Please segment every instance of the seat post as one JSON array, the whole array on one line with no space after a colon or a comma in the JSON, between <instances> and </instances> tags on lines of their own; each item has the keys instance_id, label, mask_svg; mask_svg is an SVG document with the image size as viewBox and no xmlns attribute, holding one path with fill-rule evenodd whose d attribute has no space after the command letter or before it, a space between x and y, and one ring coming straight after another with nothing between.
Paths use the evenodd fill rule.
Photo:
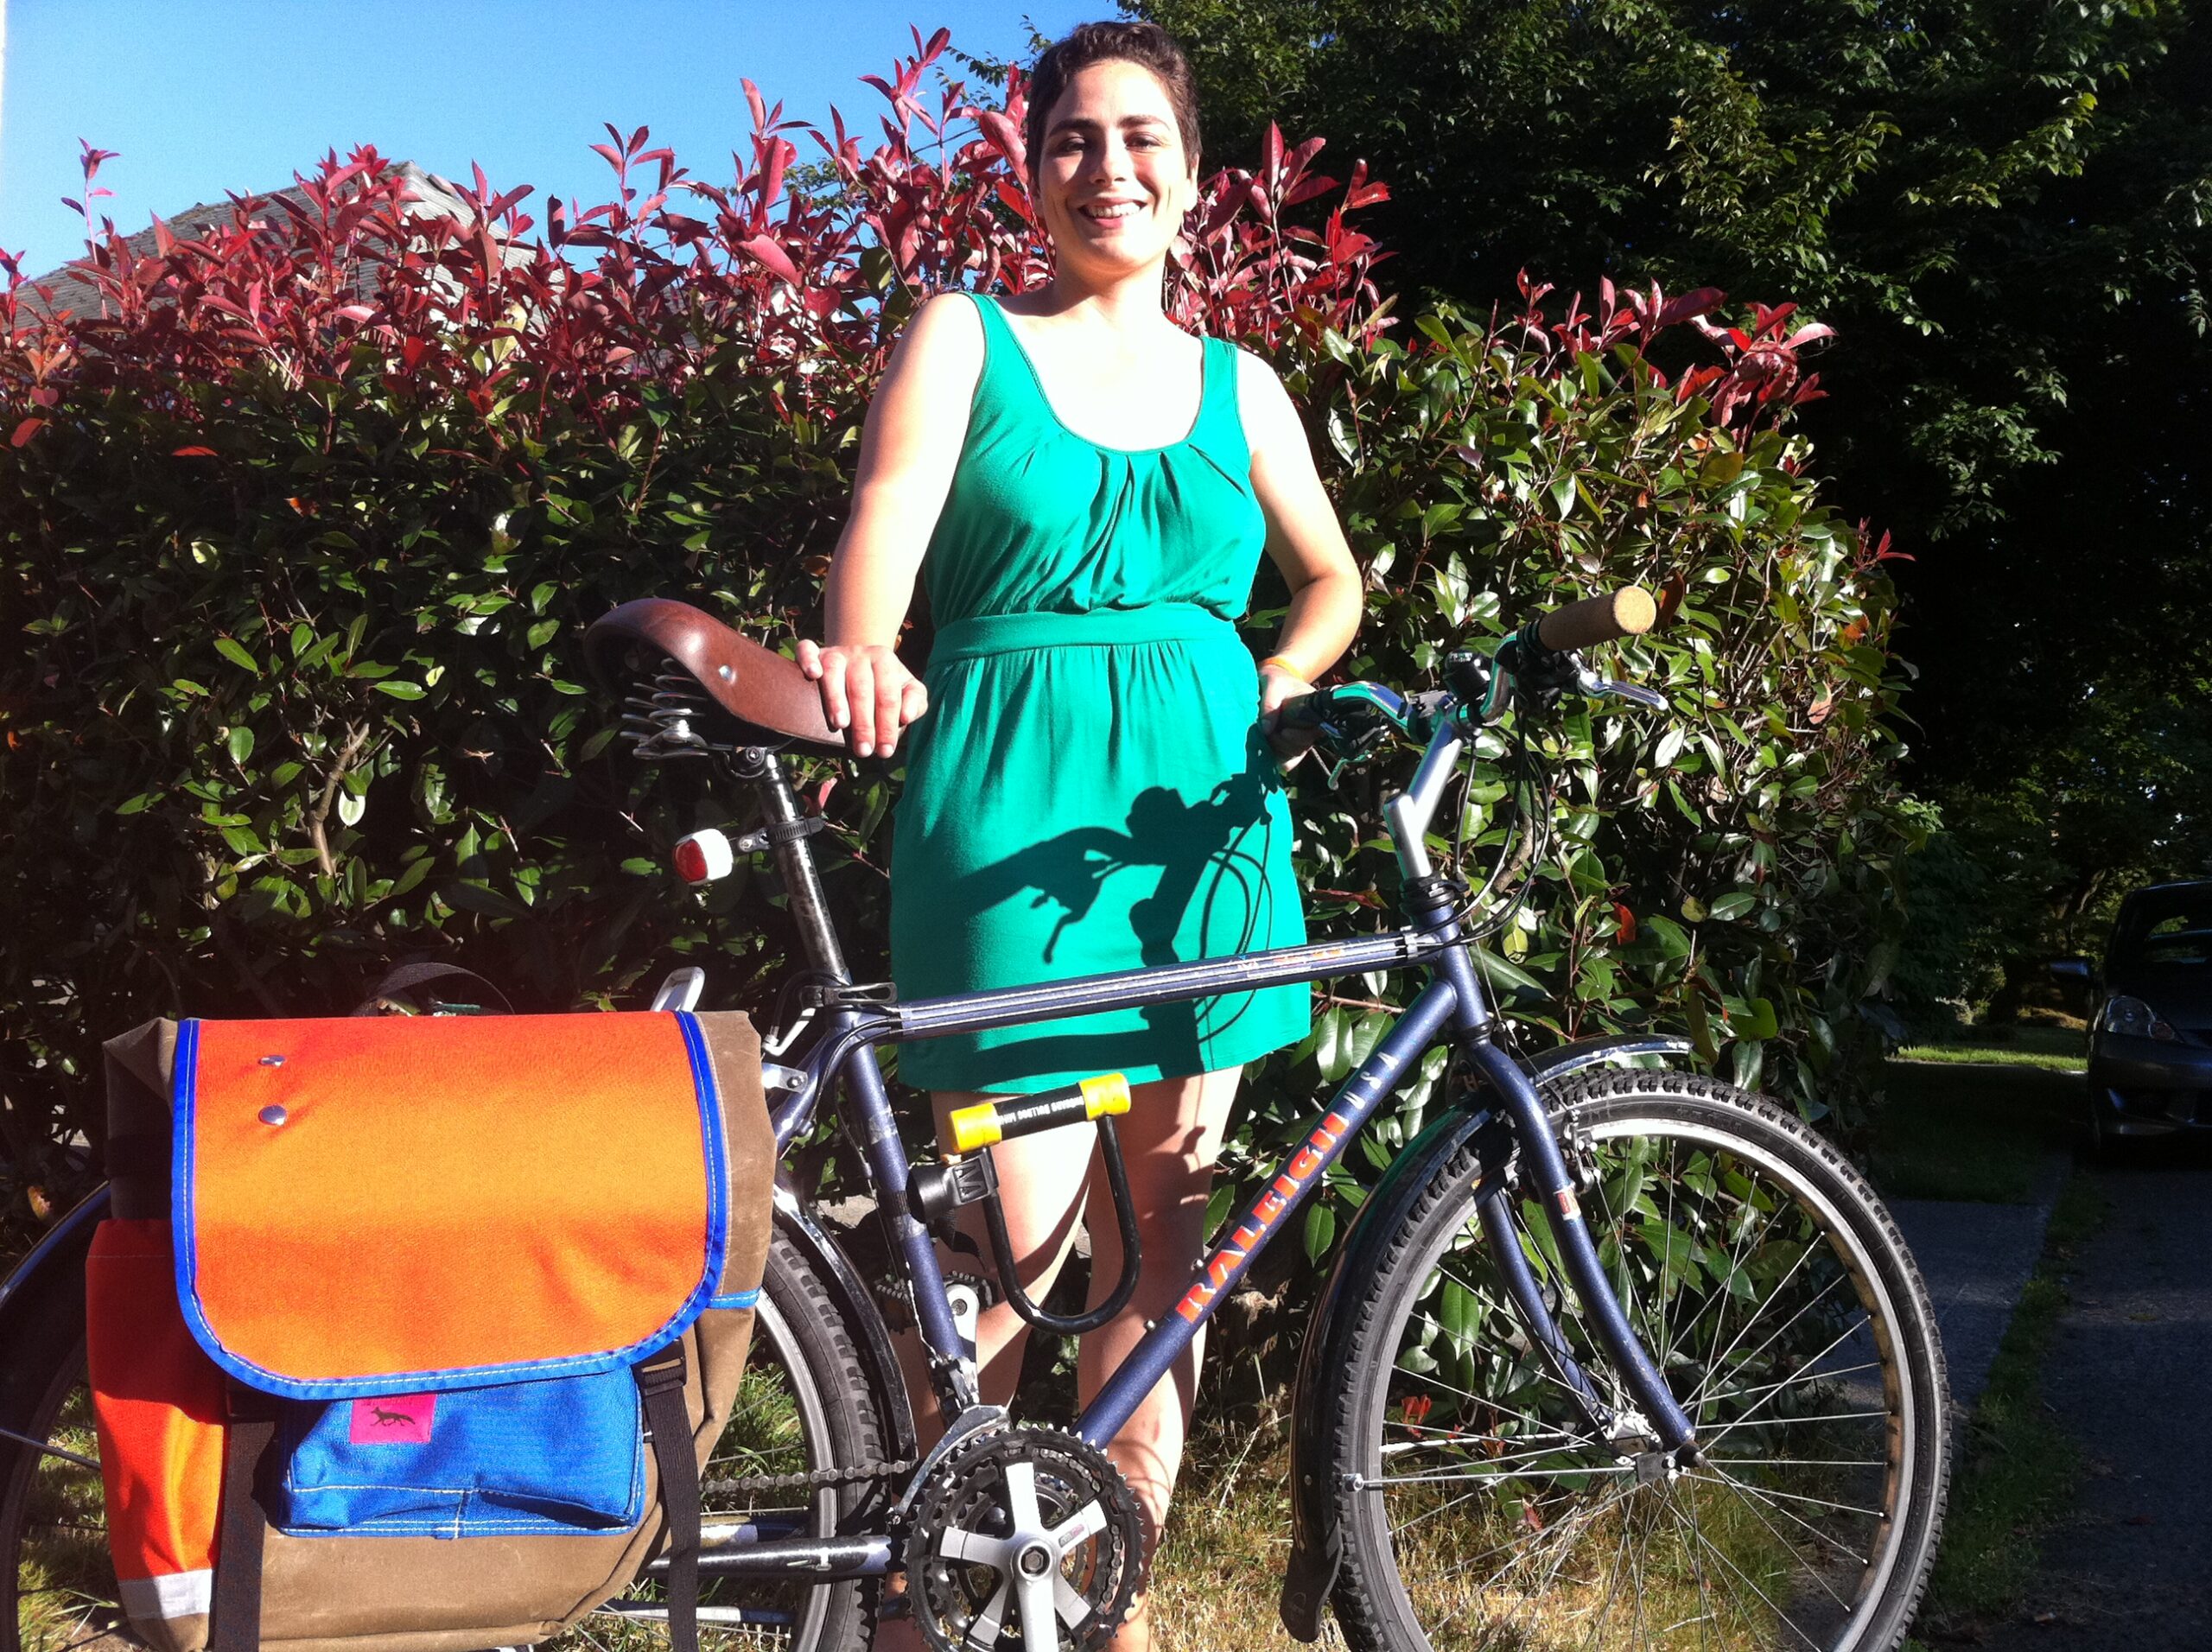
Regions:
<instances>
[{"instance_id":1,"label":"seat post","mask_svg":"<svg viewBox=\"0 0 2212 1652\"><path fill-rule=\"evenodd\" d=\"M803 834L776 835L772 848L809 965L842 983L852 978L829 913L808 837ZM738 778L753 782L761 799L765 818L771 826L798 822L802 815L779 757L771 749L747 746L735 753L734 766Z\"/></svg>"}]
</instances>

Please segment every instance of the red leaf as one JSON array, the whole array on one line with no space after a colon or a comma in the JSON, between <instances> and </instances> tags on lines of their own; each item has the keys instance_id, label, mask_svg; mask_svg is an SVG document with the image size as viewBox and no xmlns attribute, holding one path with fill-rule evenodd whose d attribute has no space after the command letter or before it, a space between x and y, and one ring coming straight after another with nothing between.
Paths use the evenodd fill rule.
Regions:
<instances>
[{"instance_id":1,"label":"red leaf","mask_svg":"<svg viewBox=\"0 0 2212 1652\"><path fill-rule=\"evenodd\" d=\"M748 78L741 78L741 83L749 108L755 132L766 130L767 120L764 99L756 84Z\"/></svg>"},{"instance_id":2,"label":"red leaf","mask_svg":"<svg viewBox=\"0 0 2212 1652\"><path fill-rule=\"evenodd\" d=\"M1363 158L1355 162L1342 206L1344 210L1352 210L1370 204L1389 200L1391 194L1386 185L1368 181L1367 164Z\"/></svg>"},{"instance_id":3,"label":"red leaf","mask_svg":"<svg viewBox=\"0 0 2212 1652\"><path fill-rule=\"evenodd\" d=\"M1018 175L1026 177L1026 149L1024 137L1014 122L1001 112L981 110L976 116L978 126L994 148L1014 166Z\"/></svg>"},{"instance_id":4,"label":"red leaf","mask_svg":"<svg viewBox=\"0 0 2212 1652\"><path fill-rule=\"evenodd\" d=\"M1726 301L1726 293L1717 288L1705 287L1667 301L1658 310L1650 325L1654 330L1670 327L1709 313Z\"/></svg>"},{"instance_id":5,"label":"red leaf","mask_svg":"<svg viewBox=\"0 0 2212 1652\"><path fill-rule=\"evenodd\" d=\"M742 242L740 248L774 273L796 288L804 284L800 273L786 252L775 240L766 235L758 235Z\"/></svg>"},{"instance_id":6,"label":"red leaf","mask_svg":"<svg viewBox=\"0 0 2212 1652\"><path fill-rule=\"evenodd\" d=\"M1631 910L1624 905L1616 903L1614 908L1617 922L1615 938L1618 944L1631 944L1637 939L1637 918Z\"/></svg>"},{"instance_id":7,"label":"red leaf","mask_svg":"<svg viewBox=\"0 0 2212 1652\"><path fill-rule=\"evenodd\" d=\"M215 450L204 446L193 445L181 447L173 450L173 456L216 456Z\"/></svg>"},{"instance_id":8,"label":"red leaf","mask_svg":"<svg viewBox=\"0 0 2212 1652\"><path fill-rule=\"evenodd\" d=\"M28 443L45 424L48 421L34 416L24 418L16 428L11 437L11 446L20 448Z\"/></svg>"}]
</instances>

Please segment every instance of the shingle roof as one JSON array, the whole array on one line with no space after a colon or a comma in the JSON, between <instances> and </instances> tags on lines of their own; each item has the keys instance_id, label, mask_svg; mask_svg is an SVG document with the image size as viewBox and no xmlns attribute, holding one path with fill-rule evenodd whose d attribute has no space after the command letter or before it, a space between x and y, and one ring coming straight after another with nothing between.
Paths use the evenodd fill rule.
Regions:
<instances>
[{"instance_id":1,"label":"shingle roof","mask_svg":"<svg viewBox=\"0 0 2212 1652\"><path fill-rule=\"evenodd\" d=\"M391 168L405 181L414 199L404 208L410 217L446 217L473 223L475 215L468 202L449 181L409 162L398 162ZM27 283L23 294L27 308L43 309L34 287L50 289L50 313L55 315L99 311L99 292L93 283L66 266ZM209 226L229 221L234 206L228 198L217 202L199 204L162 220L172 235L180 240L191 238ZM151 226L124 238L134 257L156 256L155 230ZM287 189L246 196L247 200L264 208L282 198L306 206L304 194L296 185Z\"/></svg>"}]
</instances>

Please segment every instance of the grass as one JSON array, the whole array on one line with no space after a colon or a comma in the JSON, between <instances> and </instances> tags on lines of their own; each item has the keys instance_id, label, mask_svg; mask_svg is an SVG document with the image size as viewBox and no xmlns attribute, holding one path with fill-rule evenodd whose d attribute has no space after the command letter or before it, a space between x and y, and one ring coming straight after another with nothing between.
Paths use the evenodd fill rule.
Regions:
<instances>
[{"instance_id":1,"label":"grass","mask_svg":"<svg viewBox=\"0 0 2212 1652\"><path fill-rule=\"evenodd\" d=\"M1897 1058L1905 1062L2038 1068L2059 1072L2080 1072L2085 1068L2087 1055L2087 1028L2078 1024L2071 1026L2029 1025L1961 1028L1956 1037L1904 1047Z\"/></svg>"},{"instance_id":2,"label":"grass","mask_svg":"<svg viewBox=\"0 0 2212 1652\"><path fill-rule=\"evenodd\" d=\"M2078 1447L2056 1424L2042 1393L2043 1363L2068 1299L2063 1277L2072 1255L2101 1225L2109 1209L2088 1178L2071 1179L2054 1210L2038 1268L2023 1296L1993 1366L1986 1388L1963 1435L1964 1456L1955 1475L1943 1541L1917 1628L1923 1639L1979 1640L1984 1626L2017 1612L2024 1586L2036 1572L2041 1540L2069 1504L2082 1467Z\"/></svg>"},{"instance_id":3,"label":"grass","mask_svg":"<svg viewBox=\"0 0 2212 1652\"><path fill-rule=\"evenodd\" d=\"M2068 1152L2074 1143L2082 1099L2082 1078L2046 1066L2054 1052L2031 1046L2005 1052L2023 1058L2005 1064L1983 1060L1981 1046L1945 1045L1941 1059L1904 1058L1889 1062L1882 1082L1886 1099L1877 1113L1867 1156L1868 1172L1885 1197L2024 1202L2031 1197L2052 1153Z\"/></svg>"},{"instance_id":4,"label":"grass","mask_svg":"<svg viewBox=\"0 0 2212 1652\"><path fill-rule=\"evenodd\" d=\"M2061 1073L2079 1073L2084 1071L2086 1056L2078 1050L2070 1052L1987 1045L1955 1044L1906 1045L1898 1052L1897 1059L1906 1062L2030 1068Z\"/></svg>"},{"instance_id":5,"label":"grass","mask_svg":"<svg viewBox=\"0 0 2212 1652\"><path fill-rule=\"evenodd\" d=\"M1287 1420L1276 1414L1246 1420L1241 1426L1205 1420L1202 1412L1154 1570L1151 1597L1156 1641L1164 1652L1300 1652L1279 1620L1277 1605L1291 1528ZM1331 1618L1325 1620L1322 1646L1343 1647L1342 1636Z\"/></svg>"}]
</instances>

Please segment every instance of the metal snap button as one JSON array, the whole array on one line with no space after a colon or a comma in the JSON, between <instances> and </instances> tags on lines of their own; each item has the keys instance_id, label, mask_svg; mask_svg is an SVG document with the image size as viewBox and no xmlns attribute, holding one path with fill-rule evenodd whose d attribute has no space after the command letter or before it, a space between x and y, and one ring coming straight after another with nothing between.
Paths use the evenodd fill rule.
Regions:
<instances>
[{"instance_id":1,"label":"metal snap button","mask_svg":"<svg viewBox=\"0 0 2212 1652\"><path fill-rule=\"evenodd\" d=\"M288 1119L288 1111L283 1106L272 1104L261 1109L257 1115L260 1122L273 1127L284 1125Z\"/></svg>"}]
</instances>

